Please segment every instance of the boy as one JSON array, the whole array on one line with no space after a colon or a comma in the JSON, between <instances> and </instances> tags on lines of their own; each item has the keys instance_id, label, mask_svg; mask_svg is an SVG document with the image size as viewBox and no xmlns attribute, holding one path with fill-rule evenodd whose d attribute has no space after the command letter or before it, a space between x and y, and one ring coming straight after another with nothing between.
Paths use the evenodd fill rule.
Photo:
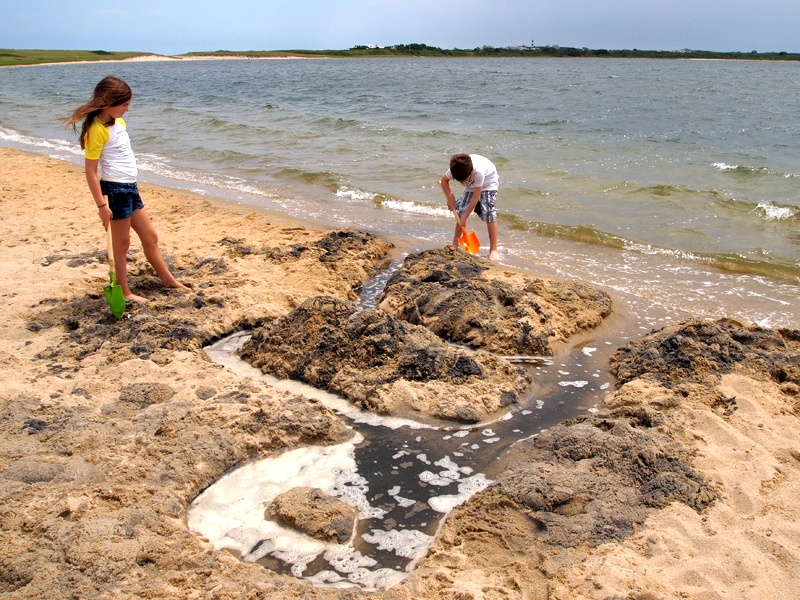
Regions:
<instances>
[{"instance_id":1,"label":"boy","mask_svg":"<svg viewBox=\"0 0 800 600\"><path fill-rule=\"evenodd\" d=\"M496 206L496 198L499 185L499 178L495 165L486 157L476 154L461 153L453 156L450 161L450 166L445 175L441 178L440 183L447 199L448 208L456 211L460 218L460 226L456 226L452 246L459 248L458 239L461 227L465 227L466 221L473 211L487 224L490 245L489 260L498 259L497 242L498 232ZM456 200L449 182L454 179L465 186L464 193Z\"/></svg>"}]
</instances>

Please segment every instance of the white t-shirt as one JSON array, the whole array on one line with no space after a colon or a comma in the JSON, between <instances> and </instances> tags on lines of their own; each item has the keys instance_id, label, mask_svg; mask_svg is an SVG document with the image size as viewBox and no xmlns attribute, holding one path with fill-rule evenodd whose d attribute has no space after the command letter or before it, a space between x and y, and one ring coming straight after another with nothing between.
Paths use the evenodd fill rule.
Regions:
<instances>
[{"instance_id":1,"label":"white t-shirt","mask_svg":"<svg viewBox=\"0 0 800 600\"><path fill-rule=\"evenodd\" d=\"M469 154L473 165L473 171L472 176L465 182L465 190L469 191L474 189L480 187L482 191L494 191L498 190L499 184L499 177L495 165L487 158L481 155L473 154ZM454 179L449 168L446 173L446 177L450 180Z\"/></svg>"},{"instance_id":2,"label":"white t-shirt","mask_svg":"<svg viewBox=\"0 0 800 600\"><path fill-rule=\"evenodd\" d=\"M106 127L99 119L95 119L88 130L85 142L85 157L91 160L99 160L99 174L101 180L128 183L136 182L138 171L135 157L133 153L125 122L122 118L118 118L113 125Z\"/></svg>"}]
</instances>

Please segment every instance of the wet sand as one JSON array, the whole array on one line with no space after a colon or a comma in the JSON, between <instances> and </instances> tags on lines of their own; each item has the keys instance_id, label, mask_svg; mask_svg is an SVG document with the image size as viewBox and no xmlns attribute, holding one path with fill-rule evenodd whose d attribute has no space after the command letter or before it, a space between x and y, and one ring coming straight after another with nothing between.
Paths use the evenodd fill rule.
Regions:
<instances>
[{"instance_id":1,"label":"wet sand","mask_svg":"<svg viewBox=\"0 0 800 600\"><path fill-rule=\"evenodd\" d=\"M10 598L238 598L243 597L354 598L361 590L323 588L243 562L188 530L186 510L195 497L236 466L307 445L343 443L353 435L338 416L318 402L240 376L209 361L201 346L239 328L277 319L317 294L354 301L353 287L370 276L376 264L397 250L377 240L370 248L373 259L352 255L332 264L319 261L320 243L329 232L281 216L178 191L142 184L141 190L168 263L191 292L164 290L147 264L134 235L129 267L133 288L151 302L129 308L118 322L111 317L101 290L108 281L104 233L80 169L57 160L0 148L1 239L0 290L4 345L0 352L3 386L0 396L0 592ZM531 508L491 487L452 511L428 554L404 582L370 597L391 599L590 598L794 598L800 594L800 436L798 388L791 371L779 380L738 366L702 385L670 387L645 376L610 391L600 409L659 414L650 427L676 447L716 496L699 510L677 500L654 508L627 535L597 544L588 539L542 545L545 534ZM614 521L614 495L607 494L607 518ZM784 354L795 361L797 341Z\"/></svg>"}]
</instances>

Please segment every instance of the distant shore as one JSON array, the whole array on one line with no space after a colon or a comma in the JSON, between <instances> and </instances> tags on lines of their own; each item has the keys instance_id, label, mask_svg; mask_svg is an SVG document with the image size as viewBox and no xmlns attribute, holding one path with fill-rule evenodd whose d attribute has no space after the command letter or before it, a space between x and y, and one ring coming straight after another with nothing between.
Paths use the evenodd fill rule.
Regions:
<instances>
[{"instance_id":1,"label":"distant shore","mask_svg":"<svg viewBox=\"0 0 800 600\"><path fill-rule=\"evenodd\" d=\"M293 55L255 56L243 54L218 55L214 54L197 54L177 56L170 56L155 54L141 54L122 58L95 59L55 60L47 62L36 62L16 64L3 64L0 60L0 67L15 67L46 66L71 63L119 63L142 62L179 62L209 60L292 60L323 59L330 58L326 56L307 56Z\"/></svg>"},{"instance_id":2,"label":"distant shore","mask_svg":"<svg viewBox=\"0 0 800 600\"><path fill-rule=\"evenodd\" d=\"M400 45L388 47L357 47L341 50L216 51L206 52L190 52L179 55L163 55L154 53L72 50L24 50L0 49L0 66L28 66L77 62L222 60L341 58L464 58L470 57L521 58L640 58L682 60L737 60L760 61L800 61L800 53L780 52L723 52L692 50L665 51L643 50L614 50L548 46L491 47L487 46L471 49L443 49L422 44Z\"/></svg>"}]
</instances>

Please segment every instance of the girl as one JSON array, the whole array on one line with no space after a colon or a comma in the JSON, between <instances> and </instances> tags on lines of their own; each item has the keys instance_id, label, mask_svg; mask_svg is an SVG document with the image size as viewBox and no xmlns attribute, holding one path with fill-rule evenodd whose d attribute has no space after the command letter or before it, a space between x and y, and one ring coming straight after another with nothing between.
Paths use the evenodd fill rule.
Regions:
<instances>
[{"instance_id":1,"label":"girl","mask_svg":"<svg viewBox=\"0 0 800 600\"><path fill-rule=\"evenodd\" d=\"M127 280L127 255L130 245L130 228L136 232L141 241L145 256L156 272L164 285L171 288L188 289L176 280L166 265L158 244L158 236L149 218L137 188L137 166L123 116L129 109L133 93L127 83L114 76L107 76L96 85L91 101L79 107L66 122L77 133L77 122L83 119L79 142L85 154L85 175L104 228L111 227L116 281L121 288L125 299L129 301L146 302L145 298L132 293Z\"/></svg>"}]
</instances>

